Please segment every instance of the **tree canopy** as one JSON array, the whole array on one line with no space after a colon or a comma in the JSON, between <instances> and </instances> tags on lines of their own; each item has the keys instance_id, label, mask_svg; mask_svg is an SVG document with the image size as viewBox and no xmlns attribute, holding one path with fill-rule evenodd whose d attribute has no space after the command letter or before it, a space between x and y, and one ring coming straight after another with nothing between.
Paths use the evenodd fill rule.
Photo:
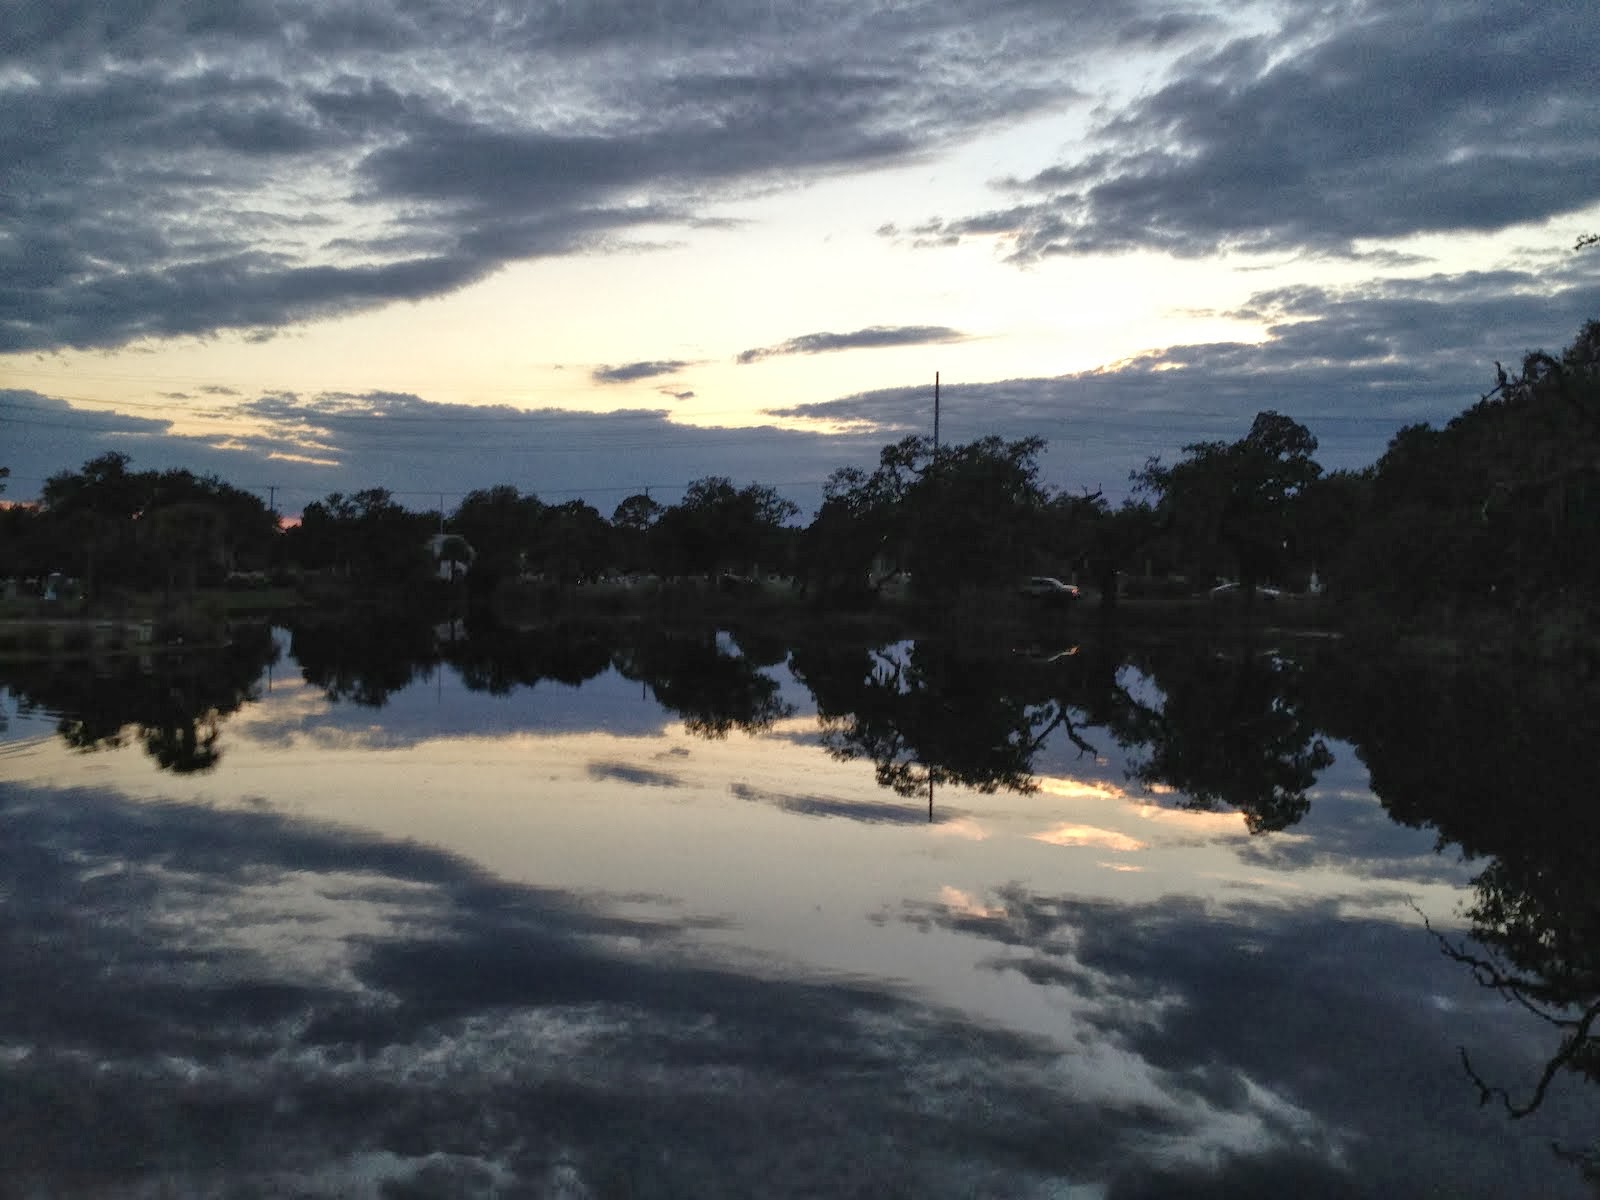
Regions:
<instances>
[{"instance_id":1,"label":"tree canopy","mask_svg":"<svg viewBox=\"0 0 1600 1200\"><path fill-rule=\"evenodd\" d=\"M1168 467L1155 456L1131 476L1137 494L1152 496L1163 520L1183 535L1197 563L1219 575L1236 575L1248 598L1260 582L1272 576L1284 563L1293 531L1291 508L1323 471L1313 457L1319 443L1306 427L1272 410L1257 414L1247 435L1234 442L1210 441L1186 445L1184 458Z\"/></svg>"}]
</instances>

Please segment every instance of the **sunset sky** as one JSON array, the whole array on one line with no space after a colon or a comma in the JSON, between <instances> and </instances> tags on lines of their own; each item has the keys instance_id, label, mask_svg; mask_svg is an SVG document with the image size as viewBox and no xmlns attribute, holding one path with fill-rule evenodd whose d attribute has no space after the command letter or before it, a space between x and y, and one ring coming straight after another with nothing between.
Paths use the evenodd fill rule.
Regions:
<instances>
[{"instance_id":1,"label":"sunset sky","mask_svg":"<svg viewBox=\"0 0 1600 1200\"><path fill-rule=\"evenodd\" d=\"M707 473L775 484L810 511L835 466L870 464L883 443L932 428L932 379L941 373L943 437L1044 435L1049 483L1123 497L1129 469L1199 438L1238 437L1268 407L1309 424L1328 467L1366 465L1403 423L1447 420L1492 386L1495 361L1562 347L1600 308L1600 247L1575 251L1578 236L1600 230L1600 8L1592 0L1211 4L1136 0L547 0L3 0L0 48L0 464L11 468L7 499L35 497L45 476L116 448L138 468L184 466L272 495L286 513L329 491L384 486L416 509L503 481L556 502L581 495L606 514L633 490L670 502Z\"/></svg>"}]
</instances>

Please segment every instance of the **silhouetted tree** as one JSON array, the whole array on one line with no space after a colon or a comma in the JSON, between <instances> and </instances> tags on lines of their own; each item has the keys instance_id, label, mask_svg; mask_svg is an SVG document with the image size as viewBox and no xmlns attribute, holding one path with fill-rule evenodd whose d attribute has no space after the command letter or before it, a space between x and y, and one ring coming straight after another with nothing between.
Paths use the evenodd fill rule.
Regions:
<instances>
[{"instance_id":1,"label":"silhouetted tree","mask_svg":"<svg viewBox=\"0 0 1600 1200\"><path fill-rule=\"evenodd\" d=\"M488 489L478 489L468 493L449 519L449 529L463 537L472 545L483 565L499 574L515 573L535 544L544 506L534 495L523 495L512 485L497 485Z\"/></svg>"},{"instance_id":2,"label":"silhouetted tree","mask_svg":"<svg viewBox=\"0 0 1600 1200\"><path fill-rule=\"evenodd\" d=\"M810 540L813 568L825 578L853 579L877 562L886 570L908 569L919 595L939 601L964 590L1011 586L1044 551L1045 507L1049 498L1039 482L1037 458L1046 445L1042 438L1026 438L1008 442L992 436L936 451L930 438L910 437L881 449L879 467L869 474L852 468L834 473L827 484L825 502Z\"/></svg>"},{"instance_id":3,"label":"silhouetted tree","mask_svg":"<svg viewBox=\"0 0 1600 1200\"><path fill-rule=\"evenodd\" d=\"M643 493L628 496L615 507L611 520L617 565L627 571L640 571L652 568L655 564L651 561L648 535L665 510L657 501Z\"/></svg>"},{"instance_id":4,"label":"silhouetted tree","mask_svg":"<svg viewBox=\"0 0 1600 1200\"><path fill-rule=\"evenodd\" d=\"M179 582L187 592L200 583L216 583L242 556L261 567L271 555L278 525L261 500L212 476L197 476L186 470L131 472L128 454L112 451L87 461L79 471L61 471L45 481L42 505L60 555L80 571L92 599L107 582L130 587L163 587L169 595Z\"/></svg>"},{"instance_id":5,"label":"silhouetted tree","mask_svg":"<svg viewBox=\"0 0 1600 1200\"><path fill-rule=\"evenodd\" d=\"M365 584L398 584L431 578L432 570L426 543L434 521L430 515L410 512L395 501L387 489L368 488L348 496L337 491L307 506L293 535L291 553L306 567L333 569Z\"/></svg>"},{"instance_id":6,"label":"silhouetted tree","mask_svg":"<svg viewBox=\"0 0 1600 1200\"><path fill-rule=\"evenodd\" d=\"M1398 431L1373 471L1373 518L1352 540L1339 573L1352 590L1373 599L1386 613L1448 615L1461 610L1498 609L1542 622L1555 606L1592 617L1600 603L1600 556L1593 552L1600 535L1600 322L1590 321L1560 356L1535 351L1525 356L1520 371L1509 372L1496 363L1496 383L1481 400L1437 430L1417 424Z\"/></svg>"},{"instance_id":7,"label":"silhouetted tree","mask_svg":"<svg viewBox=\"0 0 1600 1200\"><path fill-rule=\"evenodd\" d=\"M535 544L531 553L531 564L548 577L564 585L593 580L608 565L611 547L610 528L597 510L581 500L572 500L561 505L544 508L538 522Z\"/></svg>"},{"instance_id":8,"label":"silhouetted tree","mask_svg":"<svg viewBox=\"0 0 1600 1200\"><path fill-rule=\"evenodd\" d=\"M1260 582L1273 576L1288 556L1292 505L1322 472L1313 457L1318 441L1305 427L1273 411L1257 414L1247 435L1236 442L1209 441L1187 445L1184 459L1168 467L1154 457L1131 475L1136 493L1154 497L1161 516L1185 537L1201 562L1214 570L1236 572L1248 604Z\"/></svg>"},{"instance_id":9,"label":"silhouetted tree","mask_svg":"<svg viewBox=\"0 0 1600 1200\"><path fill-rule=\"evenodd\" d=\"M798 506L780 495L775 489L754 483L737 489L726 476L708 476L690 484L682 501L661 513L650 534L668 571L677 574L710 574L724 570L747 574L759 567L781 566L786 555L785 524L798 513Z\"/></svg>"}]
</instances>

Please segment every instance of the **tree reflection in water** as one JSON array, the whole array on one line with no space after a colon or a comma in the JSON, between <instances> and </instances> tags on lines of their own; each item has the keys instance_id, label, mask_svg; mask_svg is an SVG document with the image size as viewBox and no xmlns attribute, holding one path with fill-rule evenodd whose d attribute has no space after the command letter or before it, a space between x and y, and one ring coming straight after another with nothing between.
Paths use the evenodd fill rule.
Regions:
<instances>
[{"instance_id":1,"label":"tree reflection in water","mask_svg":"<svg viewBox=\"0 0 1600 1200\"><path fill-rule=\"evenodd\" d=\"M357 619L333 621L322 617L292 623L290 650L307 682L322 689L329 702L347 702L378 709L386 705L391 695L411 685L439 661L438 645L432 624L371 613Z\"/></svg>"},{"instance_id":2,"label":"tree reflection in water","mask_svg":"<svg viewBox=\"0 0 1600 1200\"><path fill-rule=\"evenodd\" d=\"M1369 769L1372 788L1395 821L1437 830L1441 848L1455 844L1470 858L1489 859L1473 881L1474 899L1465 910L1471 941L1439 936L1443 952L1472 971L1477 980L1550 1026L1555 1049L1540 1076L1518 1087L1479 1075L1470 1047L1462 1050L1464 1064L1484 1102L1498 1102L1514 1118L1535 1112L1562 1071L1600 1083L1600 805L1596 804L1594 773L1600 737L1600 682L1535 664L1487 660L1457 662L1387 656L1331 655L1323 670L1324 724L1352 742ZM1591 1179L1600 1184L1599 1141L1586 1152L1571 1153Z\"/></svg>"},{"instance_id":3,"label":"tree reflection in water","mask_svg":"<svg viewBox=\"0 0 1600 1200\"><path fill-rule=\"evenodd\" d=\"M1034 759L1052 736L1064 737L1083 754L1096 755L1093 730L1097 726L1132 754L1131 777L1150 789L1168 792L1181 807L1210 811L1227 804L1242 812L1252 833L1283 829L1302 818L1310 806L1306 792L1333 758L1304 708L1302 670L1284 655L1243 649L1225 654L1201 648L1150 647L1129 658L1102 644L1046 655L972 654L943 643L918 642L885 647L808 644L794 650L792 669L816 696L824 744L837 759L870 758L880 784L908 797L939 783L969 787L981 792L1034 790ZM1120 672L1130 662L1157 688L1160 696L1146 700L1129 687Z\"/></svg>"},{"instance_id":4,"label":"tree reflection in water","mask_svg":"<svg viewBox=\"0 0 1600 1200\"><path fill-rule=\"evenodd\" d=\"M1078 731L1070 697L1053 693L1064 674L1021 659L968 654L943 643L920 642L886 647L844 646L812 643L795 649L791 668L815 695L824 746L838 760L871 759L878 783L904 796L920 795L938 783L964 786L986 794L1002 789L1027 793L1037 787L1031 768L1039 750L1057 729L1092 754Z\"/></svg>"},{"instance_id":5,"label":"tree reflection in water","mask_svg":"<svg viewBox=\"0 0 1600 1200\"><path fill-rule=\"evenodd\" d=\"M1334 758L1306 712L1303 671L1295 661L1276 651L1262 651L1248 645L1224 651L1200 645L1140 654L1137 665L1163 692L1159 703L1143 703L1124 691L1110 712L1112 729L1121 744L1138 754L1131 775L1148 788L1169 789L1180 807L1209 812L1227 804L1243 813L1252 834L1282 830L1301 820L1309 810L1308 790Z\"/></svg>"},{"instance_id":6,"label":"tree reflection in water","mask_svg":"<svg viewBox=\"0 0 1600 1200\"><path fill-rule=\"evenodd\" d=\"M257 684L264 670L278 658L270 630L263 626L242 626L231 630L228 644L217 649L22 660L0 665L0 682L16 693L21 708L40 708L58 714L57 730L68 746L85 751L121 747L135 736L160 768L178 773L197 773L215 768L222 755L219 732L224 719L257 697Z\"/></svg>"},{"instance_id":7,"label":"tree reflection in water","mask_svg":"<svg viewBox=\"0 0 1600 1200\"><path fill-rule=\"evenodd\" d=\"M615 665L622 676L648 685L658 702L681 717L688 732L711 739L722 738L735 729L751 732L764 730L795 712L794 706L781 697L779 680L759 668L753 657L725 649L714 631L682 632L643 628L615 653Z\"/></svg>"},{"instance_id":8,"label":"tree reflection in water","mask_svg":"<svg viewBox=\"0 0 1600 1200\"><path fill-rule=\"evenodd\" d=\"M329 699L382 708L392 694L411 685L442 663L454 667L467 690L502 695L549 680L576 687L614 667L621 676L647 686L662 706L681 716L689 732L715 740L734 730L759 731L792 714L795 708L781 697L779 680L759 667L783 662L787 651L771 639L746 638L735 642L741 652L730 650L714 631L689 631L572 622L526 630L486 627L457 628L394 620L333 624L321 622L295 628L292 649L308 681L322 688Z\"/></svg>"}]
</instances>

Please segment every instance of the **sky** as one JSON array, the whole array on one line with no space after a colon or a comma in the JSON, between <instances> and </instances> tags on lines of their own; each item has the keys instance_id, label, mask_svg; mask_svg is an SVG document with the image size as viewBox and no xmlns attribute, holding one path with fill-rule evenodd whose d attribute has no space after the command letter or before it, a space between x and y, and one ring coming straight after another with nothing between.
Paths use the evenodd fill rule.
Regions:
<instances>
[{"instance_id":1,"label":"sky","mask_svg":"<svg viewBox=\"0 0 1600 1200\"><path fill-rule=\"evenodd\" d=\"M606 513L635 491L675 503L689 481L712 474L773 485L812 512L834 468L871 465L883 444L932 430L936 373L942 440L1041 435L1048 484L1122 499L1130 470L1197 440L1242 437L1256 412L1273 408L1309 426L1327 468L1366 466L1405 423L1442 423L1491 389L1496 362L1563 347L1600 308L1600 247L1574 248L1600 225L1600 10L1588 0L1327 0L1218 5L1157 0L203 0L0 0L0 455L11 501L33 499L48 476L116 448L138 469L186 467L258 492L288 514L328 492L383 486L413 509L453 508L468 490L507 482L554 503L581 497Z\"/></svg>"}]
</instances>

